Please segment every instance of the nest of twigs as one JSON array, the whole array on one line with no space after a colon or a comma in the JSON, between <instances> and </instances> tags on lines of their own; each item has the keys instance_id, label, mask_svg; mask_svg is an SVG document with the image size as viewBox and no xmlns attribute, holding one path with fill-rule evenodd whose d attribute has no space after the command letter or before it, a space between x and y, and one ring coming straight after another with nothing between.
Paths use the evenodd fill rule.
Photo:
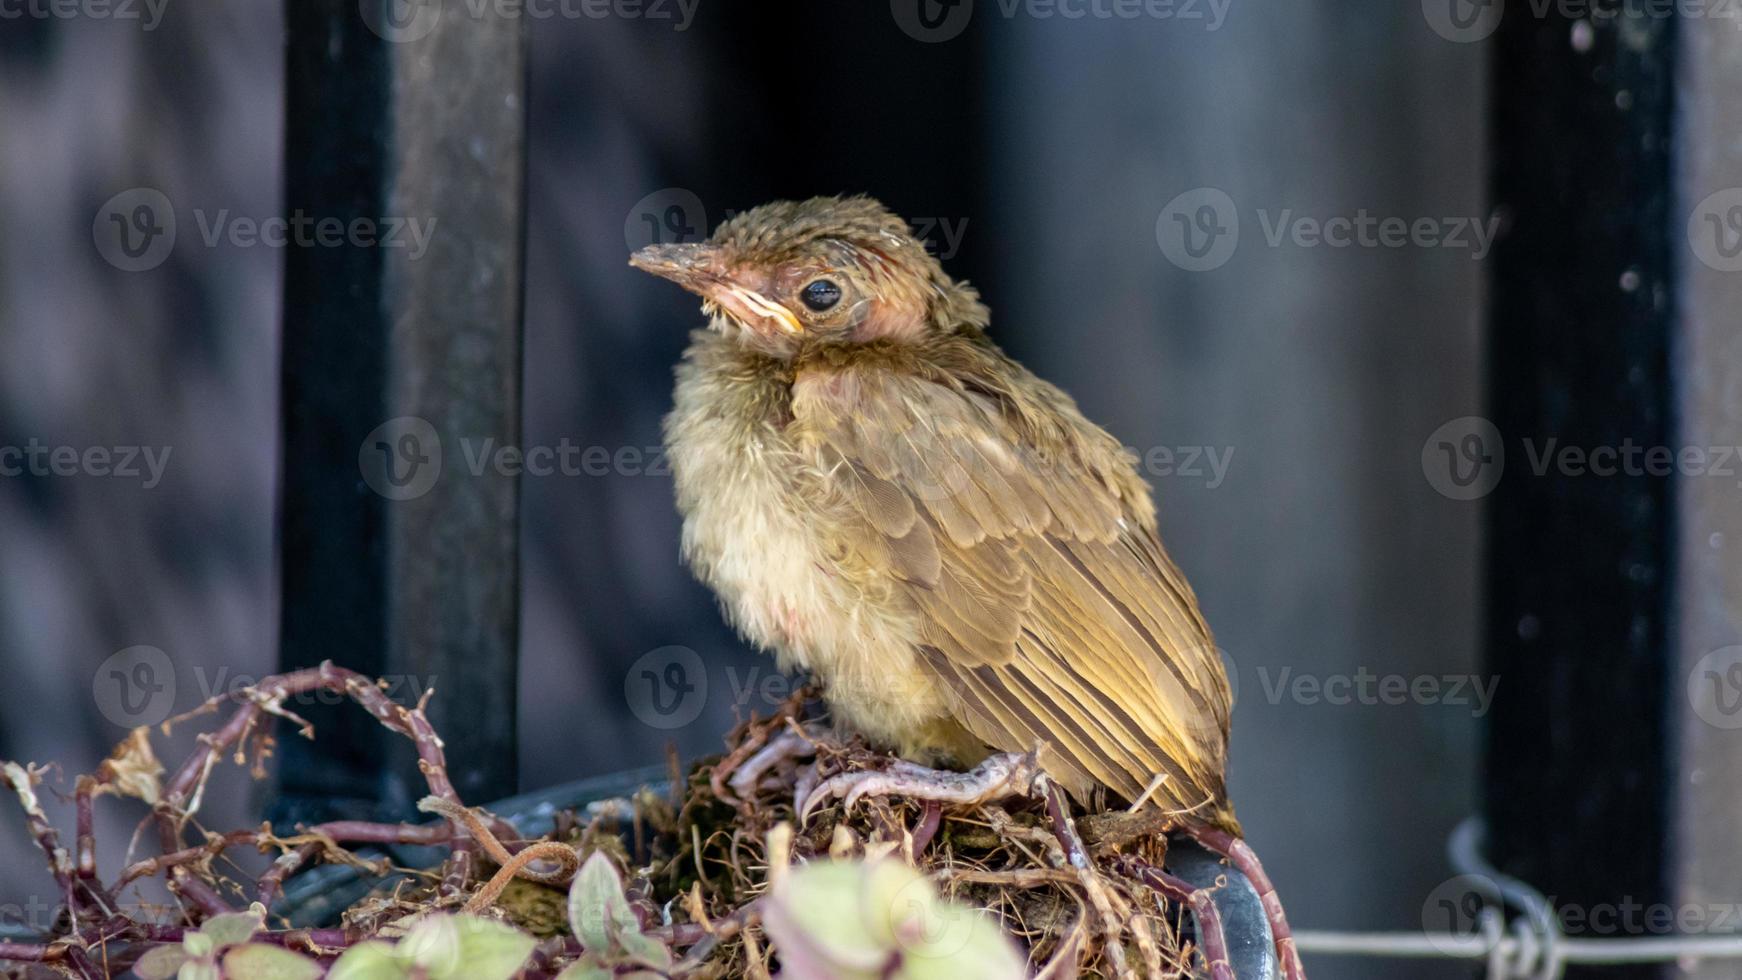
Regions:
<instances>
[{"instance_id":1,"label":"nest of twigs","mask_svg":"<svg viewBox=\"0 0 1742 980\"><path fill-rule=\"evenodd\" d=\"M885 767L890 759L858 742L816 737L816 760L784 763L763 778L750 799L736 799L728 788L728 775L778 733L800 730L806 691L794 696L772 718L747 720L728 736L726 753L684 771L673 765L671 784L560 814L543 838L523 840L504 821L460 801L447 777L441 743L419 707L398 706L367 678L328 664L218 697L163 727L217 718L191 757L167 778L153 751L152 730L137 729L95 773L78 778L69 797L75 824L70 852L41 804L45 770L7 762L0 770L0 788L14 791L65 901L49 931L28 941L0 941L0 976L66 975L92 980L120 976L155 947L181 943L205 921L260 905L265 925L250 941L295 951L324 968L365 940L396 937L429 912L463 913L506 921L539 940L518 976L549 979L589 953L570 926L568 883L592 853L609 855L641 933L670 952L669 977L766 977L779 971L779 954L761 925L772 880L793 864L823 859L900 859L920 870L946 898L990 914L1022 946L1034 976L1187 977L1190 952L1179 940L1179 913L1130 871L1160 863L1165 847L1160 818L1107 814L1070 817L1060 794L960 808L870 796L848 811L837 801L795 821L794 789L813 777ZM307 827L214 832L199 825L198 813L210 776L228 757L264 777L276 717L310 738L314 731L283 706L289 696L318 690L342 693L415 744L430 794L423 805L432 822L389 824L343 821ZM345 863L382 878L382 885L326 928L294 928L276 909L289 876L320 863ZM133 799L147 809L133 846L151 841L156 849L106 877L97 872L92 809L102 795ZM358 857L353 848L398 844L442 847L447 857L437 868L407 869ZM262 873L245 874L231 852L255 851L269 858ZM154 904L139 897L148 883L166 884L172 901Z\"/></svg>"}]
</instances>

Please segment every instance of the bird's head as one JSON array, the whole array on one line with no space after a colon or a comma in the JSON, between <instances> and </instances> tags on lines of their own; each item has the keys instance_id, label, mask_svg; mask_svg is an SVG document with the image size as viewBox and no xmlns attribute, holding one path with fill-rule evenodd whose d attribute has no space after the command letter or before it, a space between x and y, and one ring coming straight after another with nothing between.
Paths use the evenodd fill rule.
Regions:
<instances>
[{"instance_id":1,"label":"bird's head","mask_svg":"<svg viewBox=\"0 0 1742 980\"><path fill-rule=\"evenodd\" d=\"M632 254L630 265L674 281L701 296L712 327L774 356L789 356L808 344L917 341L935 333L985 327L988 313L971 286L951 279L899 217L868 197L827 197L771 203L739 214L722 224L706 243L649 246Z\"/></svg>"}]
</instances>

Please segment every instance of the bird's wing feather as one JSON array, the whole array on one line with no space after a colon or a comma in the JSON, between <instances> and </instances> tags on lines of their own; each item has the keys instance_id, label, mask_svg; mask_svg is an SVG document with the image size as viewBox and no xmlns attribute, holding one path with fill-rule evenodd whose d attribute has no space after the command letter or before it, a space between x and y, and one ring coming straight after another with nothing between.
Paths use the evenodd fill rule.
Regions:
<instances>
[{"instance_id":1,"label":"bird's wing feather","mask_svg":"<svg viewBox=\"0 0 1742 980\"><path fill-rule=\"evenodd\" d=\"M1098 783L1132 800L1163 774L1157 801L1182 808L1221 804L1230 697L1222 665L1192 592L1156 537L1147 491L1120 444L1080 416L1066 395L1030 376L1008 384L1023 369L1004 358L988 356L981 381L948 372L919 373L848 364L802 373L794 387L794 433L815 454L827 493L842 494L860 519L854 547L885 561L919 613L923 659L945 679L968 730L999 750L1024 751L1045 744L1054 775L1079 796Z\"/></svg>"}]
</instances>

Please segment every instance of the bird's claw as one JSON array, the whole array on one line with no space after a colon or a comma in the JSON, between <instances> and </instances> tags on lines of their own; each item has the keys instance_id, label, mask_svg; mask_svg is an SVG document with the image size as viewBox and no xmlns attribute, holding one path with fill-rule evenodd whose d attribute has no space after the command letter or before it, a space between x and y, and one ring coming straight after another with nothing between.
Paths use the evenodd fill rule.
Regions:
<instances>
[{"instance_id":1,"label":"bird's claw","mask_svg":"<svg viewBox=\"0 0 1742 980\"><path fill-rule=\"evenodd\" d=\"M885 770L842 773L823 781L802 798L797 810L798 823L803 827L814 809L826 800L838 797L842 799L843 810L850 811L858 801L868 795L887 796L899 795L915 799L962 805L972 805L1003 797L1030 794L1040 770L1034 754L994 754L968 772L940 771L897 759Z\"/></svg>"},{"instance_id":2,"label":"bird's claw","mask_svg":"<svg viewBox=\"0 0 1742 980\"><path fill-rule=\"evenodd\" d=\"M777 735L736 769L728 783L732 793L740 800L752 799L763 776L786 761L814 756L816 752L816 737L808 732L786 730Z\"/></svg>"}]
</instances>

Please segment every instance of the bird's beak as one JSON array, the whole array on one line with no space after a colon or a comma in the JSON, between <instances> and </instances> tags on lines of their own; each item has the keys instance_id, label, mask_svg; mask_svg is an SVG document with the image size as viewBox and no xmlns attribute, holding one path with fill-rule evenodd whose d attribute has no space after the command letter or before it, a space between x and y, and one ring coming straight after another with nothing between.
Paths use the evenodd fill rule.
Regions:
<instances>
[{"instance_id":1,"label":"bird's beak","mask_svg":"<svg viewBox=\"0 0 1742 980\"><path fill-rule=\"evenodd\" d=\"M794 334L802 332L803 327L797 316L788 308L745 284L728 269L718 246L707 243L650 245L633 253L630 259L631 266L670 280L703 297L705 309L720 308L748 327L770 322L783 332Z\"/></svg>"}]
</instances>

